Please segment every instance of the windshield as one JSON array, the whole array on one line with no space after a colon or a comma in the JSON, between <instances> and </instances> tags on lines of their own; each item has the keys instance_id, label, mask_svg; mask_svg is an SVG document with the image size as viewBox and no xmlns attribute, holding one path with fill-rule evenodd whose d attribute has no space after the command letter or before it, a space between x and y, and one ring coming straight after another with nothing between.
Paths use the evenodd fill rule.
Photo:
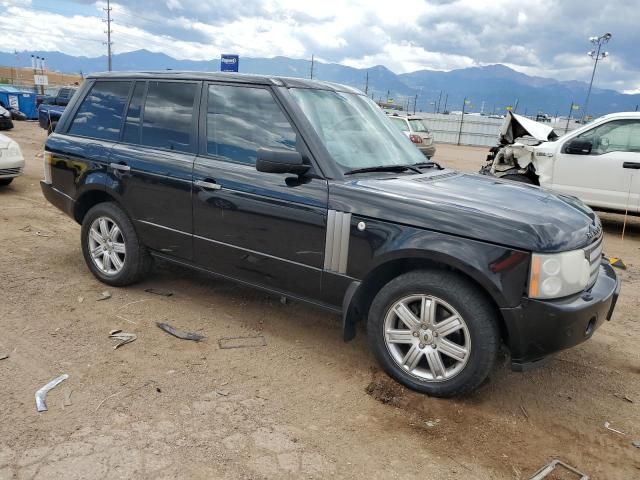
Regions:
<instances>
[{"instance_id":1,"label":"windshield","mask_svg":"<svg viewBox=\"0 0 640 480\"><path fill-rule=\"evenodd\" d=\"M409 120L409 124L410 124L413 131L425 133L429 133L429 131L425 124L423 123L421 119L411 119L413 120Z\"/></svg>"},{"instance_id":2,"label":"windshield","mask_svg":"<svg viewBox=\"0 0 640 480\"><path fill-rule=\"evenodd\" d=\"M346 171L355 169L384 166L415 164L424 162L424 157L403 133L396 128L375 103L365 95L321 90L292 88L290 92L307 117L328 151L337 164Z\"/></svg>"}]
</instances>

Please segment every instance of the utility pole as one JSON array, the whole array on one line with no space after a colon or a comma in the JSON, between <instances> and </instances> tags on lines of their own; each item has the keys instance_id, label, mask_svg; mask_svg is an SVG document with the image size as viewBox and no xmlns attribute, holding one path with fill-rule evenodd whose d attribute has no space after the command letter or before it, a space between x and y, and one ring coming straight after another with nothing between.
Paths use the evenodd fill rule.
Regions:
<instances>
[{"instance_id":1,"label":"utility pole","mask_svg":"<svg viewBox=\"0 0 640 480\"><path fill-rule=\"evenodd\" d=\"M462 130L464 119L465 109L467 102L467 98L465 97L463 101L462 112L459 129L457 143L457 145L460 145Z\"/></svg>"},{"instance_id":2,"label":"utility pole","mask_svg":"<svg viewBox=\"0 0 640 480\"><path fill-rule=\"evenodd\" d=\"M110 6L110 0L107 0L107 8L103 8L107 15L107 19L102 21L106 21L107 25L107 29L105 33L107 34L107 42L102 43L107 45L108 67L108 71L112 71L112 53L111 49L112 45L111 36L112 31L111 28L111 13L112 9Z\"/></svg>"},{"instance_id":3,"label":"utility pole","mask_svg":"<svg viewBox=\"0 0 640 480\"><path fill-rule=\"evenodd\" d=\"M413 114L415 115L416 113L416 108L418 96L418 94L416 94L414 98Z\"/></svg>"},{"instance_id":4,"label":"utility pole","mask_svg":"<svg viewBox=\"0 0 640 480\"><path fill-rule=\"evenodd\" d=\"M583 115L583 121L586 117L588 112L588 106L593 83L596 70L599 60L606 58L610 54L606 51L601 53L602 46L610 40L612 36L611 33L606 33L600 36L595 36L588 38L593 45L597 45L597 49L591 51L587 53L591 58L595 60L591 78L586 99L584 104Z\"/></svg>"},{"instance_id":5,"label":"utility pole","mask_svg":"<svg viewBox=\"0 0 640 480\"><path fill-rule=\"evenodd\" d=\"M445 97L444 106L443 108L443 112L446 112L447 110L446 111L448 99L448 92Z\"/></svg>"},{"instance_id":6,"label":"utility pole","mask_svg":"<svg viewBox=\"0 0 640 480\"><path fill-rule=\"evenodd\" d=\"M310 79L313 79L314 67L314 54L312 54L311 62L310 73Z\"/></svg>"},{"instance_id":7,"label":"utility pole","mask_svg":"<svg viewBox=\"0 0 640 480\"><path fill-rule=\"evenodd\" d=\"M574 110L578 109L578 105L575 104L573 100L570 106L570 110L568 115L566 124L565 129L565 135L569 130L569 124L573 110Z\"/></svg>"},{"instance_id":8,"label":"utility pole","mask_svg":"<svg viewBox=\"0 0 640 480\"><path fill-rule=\"evenodd\" d=\"M369 75L367 70L366 74L365 89L365 95L368 95L368 91Z\"/></svg>"},{"instance_id":9,"label":"utility pole","mask_svg":"<svg viewBox=\"0 0 640 480\"><path fill-rule=\"evenodd\" d=\"M387 103L389 102L389 98L390 92L388 89L387 94L386 101Z\"/></svg>"},{"instance_id":10,"label":"utility pole","mask_svg":"<svg viewBox=\"0 0 640 480\"><path fill-rule=\"evenodd\" d=\"M441 112L440 111L440 109L442 94L442 90L440 90L440 91L437 103L437 113Z\"/></svg>"}]
</instances>

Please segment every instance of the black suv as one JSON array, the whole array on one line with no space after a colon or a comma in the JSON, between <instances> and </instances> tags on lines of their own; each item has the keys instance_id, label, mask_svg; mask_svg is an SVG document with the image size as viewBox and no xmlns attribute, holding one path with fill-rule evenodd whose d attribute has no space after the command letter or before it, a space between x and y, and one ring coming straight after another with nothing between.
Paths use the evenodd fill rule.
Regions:
<instances>
[{"instance_id":1,"label":"black suv","mask_svg":"<svg viewBox=\"0 0 640 480\"><path fill-rule=\"evenodd\" d=\"M502 343L509 348L513 367L521 370L540 362L549 354L585 341L612 313L620 286L613 268L602 260L602 229L598 217L579 200L518 183L444 169L425 158L368 97L351 88L323 82L274 77L173 71L158 73L113 73L90 76L70 103L45 147L45 177L41 187L47 199L81 224L81 244L86 263L98 280L120 287L140 280L149 271L154 256L317 305L342 316L345 341L354 337L356 321L365 318L371 348L384 369L405 386L436 396L454 396L477 388L491 371Z\"/></svg>"}]
</instances>

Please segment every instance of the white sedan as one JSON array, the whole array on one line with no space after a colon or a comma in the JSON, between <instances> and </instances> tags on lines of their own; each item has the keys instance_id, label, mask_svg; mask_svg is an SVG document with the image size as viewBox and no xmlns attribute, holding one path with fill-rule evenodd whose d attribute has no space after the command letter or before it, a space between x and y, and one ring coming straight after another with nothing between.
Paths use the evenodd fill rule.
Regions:
<instances>
[{"instance_id":1,"label":"white sedan","mask_svg":"<svg viewBox=\"0 0 640 480\"><path fill-rule=\"evenodd\" d=\"M22 175L24 169L25 163L21 150L17 142L4 135L0 134L0 187L9 185L15 177Z\"/></svg>"}]
</instances>

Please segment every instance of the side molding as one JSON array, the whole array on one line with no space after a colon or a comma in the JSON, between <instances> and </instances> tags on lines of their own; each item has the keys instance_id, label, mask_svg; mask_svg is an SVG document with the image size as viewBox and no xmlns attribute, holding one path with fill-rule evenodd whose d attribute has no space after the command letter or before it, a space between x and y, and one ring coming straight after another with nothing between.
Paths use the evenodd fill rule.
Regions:
<instances>
[{"instance_id":1,"label":"side molding","mask_svg":"<svg viewBox=\"0 0 640 480\"><path fill-rule=\"evenodd\" d=\"M333 210L329 210L327 220L326 240L325 245L324 270L344 274L346 273L349 245L351 221L351 213L340 212Z\"/></svg>"}]
</instances>

